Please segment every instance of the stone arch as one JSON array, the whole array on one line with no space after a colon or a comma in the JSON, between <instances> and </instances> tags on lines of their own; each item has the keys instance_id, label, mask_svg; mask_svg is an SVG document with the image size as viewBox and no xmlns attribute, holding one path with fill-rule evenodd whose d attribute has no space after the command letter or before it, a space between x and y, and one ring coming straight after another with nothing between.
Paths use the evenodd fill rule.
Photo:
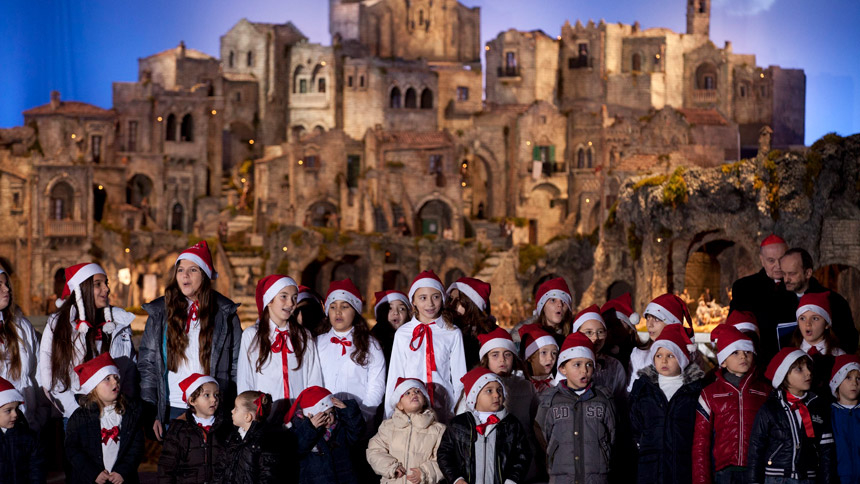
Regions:
<instances>
[{"instance_id":1,"label":"stone arch","mask_svg":"<svg viewBox=\"0 0 860 484\"><path fill-rule=\"evenodd\" d=\"M338 214L338 209L334 204L328 201L323 200L312 203L306 211L306 224L304 225L319 227L331 227L332 225L336 225L336 221Z\"/></svg>"},{"instance_id":2,"label":"stone arch","mask_svg":"<svg viewBox=\"0 0 860 484\"><path fill-rule=\"evenodd\" d=\"M176 141L176 130L177 132L176 123L176 116L171 112L167 117L165 125L165 141Z\"/></svg>"},{"instance_id":3,"label":"stone arch","mask_svg":"<svg viewBox=\"0 0 860 484\"><path fill-rule=\"evenodd\" d=\"M420 109L433 109L433 91L429 88L424 88L421 93L420 104Z\"/></svg>"},{"instance_id":4,"label":"stone arch","mask_svg":"<svg viewBox=\"0 0 860 484\"><path fill-rule=\"evenodd\" d=\"M306 135L308 131L306 127L302 125L298 124L291 127L291 135L293 141L299 141Z\"/></svg>"},{"instance_id":5,"label":"stone arch","mask_svg":"<svg viewBox=\"0 0 860 484\"><path fill-rule=\"evenodd\" d=\"M578 146L576 153L576 166L578 169L582 169L586 167L586 160L585 151L582 146Z\"/></svg>"},{"instance_id":6,"label":"stone arch","mask_svg":"<svg viewBox=\"0 0 860 484\"><path fill-rule=\"evenodd\" d=\"M325 134L325 127L324 127L321 125L316 125L314 128L312 133L314 136L323 134L324 132Z\"/></svg>"},{"instance_id":7,"label":"stone arch","mask_svg":"<svg viewBox=\"0 0 860 484\"><path fill-rule=\"evenodd\" d=\"M494 208L493 172L489 163L482 155L475 155L470 166L469 175L469 181L472 188L472 201L470 213L471 217L478 217L479 207L483 202L484 212L484 218L490 218L494 216Z\"/></svg>"},{"instance_id":8,"label":"stone arch","mask_svg":"<svg viewBox=\"0 0 860 484\"><path fill-rule=\"evenodd\" d=\"M194 134L193 117L191 113L188 113L183 116L181 123L180 132L180 141L190 142L194 142Z\"/></svg>"},{"instance_id":9,"label":"stone arch","mask_svg":"<svg viewBox=\"0 0 860 484\"><path fill-rule=\"evenodd\" d=\"M75 218L75 191L71 184L65 180L60 180L53 184L49 191L50 197L50 218L54 220L69 220Z\"/></svg>"},{"instance_id":10,"label":"stone arch","mask_svg":"<svg viewBox=\"0 0 860 484\"><path fill-rule=\"evenodd\" d=\"M742 245L728 237L720 231L715 232L698 234L690 244L685 256L682 285L677 289L685 289L693 300L697 299L706 289L719 304L725 305L729 303L727 291L735 280L748 274L744 272L757 265L753 255ZM694 306L690 311L696 311Z\"/></svg>"},{"instance_id":11,"label":"stone arch","mask_svg":"<svg viewBox=\"0 0 860 484\"><path fill-rule=\"evenodd\" d=\"M393 109L398 109L402 107L402 98L400 89L396 85L390 90L389 101L389 107Z\"/></svg>"},{"instance_id":12,"label":"stone arch","mask_svg":"<svg viewBox=\"0 0 860 484\"><path fill-rule=\"evenodd\" d=\"M414 109L418 107L417 102L417 93L414 87L408 87L405 92L404 99L404 107L408 109Z\"/></svg>"},{"instance_id":13,"label":"stone arch","mask_svg":"<svg viewBox=\"0 0 860 484\"><path fill-rule=\"evenodd\" d=\"M292 92L294 93L307 92L307 81L308 81L305 67L300 64L295 69L293 72L293 87ZM302 87L301 81L305 81L304 87L305 91L301 91Z\"/></svg>"},{"instance_id":14,"label":"stone arch","mask_svg":"<svg viewBox=\"0 0 860 484\"><path fill-rule=\"evenodd\" d=\"M713 63L705 61L698 66L695 72L695 88L701 90L717 90L718 75L716 66Z\"/></svg>"},{"instance_id":15,"label":"stone arch","mask_svg":"<svg viewBox=\"0 0 860 484\"><path fill-rule=\"evenodd\" d=\"M441 237L446 229L453 229L453 222L454 212L451 206L445 201L435 198L421 204L416 212L415 227L417 232L421 235L436 235Z\"/></svg>"},{"instance_id":16,"label":"stone arch","mask_svg":"<svg viewBox=\"0 0 860 484\"><path fill-rule=\"evenodd\" d=\"M444 279L443 281L446 289L457 280L462 277L466 277L466 273L458 267L453 267L445 272Z\"/></svg>"},{"instance_id":17,"label":"stone arch","mask_svg":"<svg viewBox=\"0 0 860 484\"><path fill-rule=\"evenodd\" d=\"M617 280L610 284L606 291L606 300L608 301L616 298L626 293L630 294L632 299L635 295L635 291L631 284L626 281L622 280ZM636 308L635 299L633 302L633 307Z\"/></svg>"},{"instance_id":18,"label":"stone arch","mask_svg":"<svg viewBox=\"0 0 860 484\"><path fill-rule=\"evenodd\" d=\"M184 207L180 202L176 201L171 208L170 221L170 230L180 231L185 232Z\"/></svg>"},{"instance_id":19,"label":"stone arch","mask_svg":"<svg viewBox=\"0 0 860 484\"><path fill-rule=\"evenodd\" d=\"M326 91L325 81L327 77L327 71L326 67L321 64L317 64L314 68L311 77L311 90L322 93ZM319 82L322 81L322 84Z\"/></svg>"},{"instance_id":20,"label":"stone arch","mask_svg":"<svg viewBox=\"0 0 860 484\"><path fill-rule=\"evenodd\" d=\"M150 198L153 194L154 188L154 184L149 176L142 174L135 174L126 182L126 203L138 208L147 208L152 206Z\"/></svg>"},{"instance_id":21,"label":"stone arch","mask_svg":"<svg viewBox=\"0 0 860 484\"><path fill-rule=\"evenodd\" d=\"M551 198L557 198L561 195L561 191L556 185L549 183L542 183L532 188L532 193L538 192L540 191L548 193Z\"/></svg>"}]
</instances>

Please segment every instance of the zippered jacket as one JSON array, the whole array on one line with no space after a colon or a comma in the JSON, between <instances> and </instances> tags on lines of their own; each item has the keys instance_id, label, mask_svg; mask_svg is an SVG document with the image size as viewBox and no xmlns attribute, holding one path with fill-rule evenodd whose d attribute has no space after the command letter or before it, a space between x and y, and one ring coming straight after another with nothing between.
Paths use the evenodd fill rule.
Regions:
<instances>
[{"instance_id":1,"label":"zippered jacket","mask_svg":"<svg viewBox=\"0 0 860 484\"><path fill-rule=\"evenodd\" d=\"M376 435L370 439L366 453L368 462L376 473L382 477L381 484L407 483L406 474L398 479L393 478L397 467L402 466L409 473L410 469L417 468L421 470L421 484L437 483L444 478L437 462L437 454L445 426L437 422L434 411L429 408L420 413L410 416L397 408L391 419L385 420L381 425Z\"/></svg>"}]
</instances>

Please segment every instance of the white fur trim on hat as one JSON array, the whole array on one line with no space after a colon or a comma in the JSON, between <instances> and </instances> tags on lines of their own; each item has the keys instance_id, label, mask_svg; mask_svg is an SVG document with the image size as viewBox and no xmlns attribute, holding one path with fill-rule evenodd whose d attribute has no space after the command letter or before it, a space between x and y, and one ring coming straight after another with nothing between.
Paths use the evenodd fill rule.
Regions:
<instances>
[{"instance_id":1,"label":"white fur trim on hat","mask_svg":"<svg viewBox=\"0 0 860 484\"><path fill-rule=\"evenodd\" d=\"M387 303L389 304L394 301L399 301L404 303L407 308L411 310L412 305L407 297L401 293L397 292L385 295L380 301L378 301L374 307L374 312L377 311L380 305Z\"/></svg>"},{"instance_id":2,"label":"white fur trim on hat","mask_svg":"<svg viewBox=\"0 0 860 484\"><path fill-rule=\"evenodd\" d=\"M297 283L291 277L285 276L284 277L277 279L265 292L262 299L264 308L268 306L269 304L281 290L287 287L292 286L298 287Z\"/></svg>"},{"instance_id":3,"label":"white fur trim on hat","mask_svg":"<svg viewBox=\"0 0 860 484\"><path fill-rule=\"evenodd\" d=\"M667 339L662 340L658 340L653 343L648 356L648 362L653 366L656 353L659 348L664 348L670 351L678 361L682 372L690 363L687 351L680 348L677 344L672 341Z\"/></svg>"},{"instance_id":4,"label":"white fur trim on hat","mask_svg":"<svg viewBox=\"0 0 860 484\"><path fill-rule=\"evenodd\" d=\"M410 301L413 300L414 295L417 290L421 288L430 288L438 290L442 295L442 302L444 303L446 300L446 294L444 288L441 283L431 278L425 277L414 282L409 291L408 295Z\"/></svg>"},{"instance_id":5,"label":"white fur trim on hat","mask_svg":"<svg viewBox=\"0 0 860 484\"><path fill-rule=\"evenodd\" d=\"M210 376L204 376L199 377L191 383L187 389L183 393L183 400L187 403L191 396L196 390L202 386L207 383L213 383L220 388L216 379Z\"/></svg>"},{"instance_id":6,"label":"white fur trim on hat","mask_svg":"<svg viewBox=\"0 0 860 484\"><path fill-rule=\"evenodd\" d=\"M717 357L720 365L734 352L740 350L755 353L753 342L750 340L745 338L733 342L718 352Z\"/></svg>"},{"instance_id":7,"label":"white fur trim on hat","mask_svg":"<svg viewBox=\"0 0 860 484\"><path fill-rule=\"evenodd\" d=\"M796 311L796 318L799 319L801 315L806 312L810 311L820 316L825 320L828 325L832 325L831 317L825 309L817 305L813 304L808 304L799 307Z\"/></svg>"},{"instance_id":8,"label":"white fur trim on hat","mask_svg":"<svg viewBox=\"0 0 860 484\"><path fill-rule=\"evenodd\" d=\"M753 332L758 334L759 332L757 325L753 323L749 322L744 322L740 323L734 324L734 327L740 331Z\"/></svg>"},{"instance_id":9,"label":"white fur trim on hat","mask_svg":"<svg viewBox=\"0 0 860 484\"><path fill-rule=\"evenodd\" d=\"M578 318L574 322L572 328L572 332L577 332L582 325L586 322L590 320L598 320L606 329L606 325L602 317L599 313L592 312L588 312L583 314Z\"/></svg>"},{"instance_id":10,"label":"white fur trim on hat","mask_svg":"<svg viewBox=\"0 0 860 484\"><path fill-rule=\"evenodd\" d=\"M545 335L538 338L534 340L526 347L525 354L525 358L527 359L535 353L541 348L548 345L554 345L558 350L558 345L556 341L553 337L549 335Z\"/></svg>"},{"instance_id":11,"label":"white fur trim on hat","mask_svg":"<svg viewBox=\"0 0 860 484\"><path fill-rule=\"evenodd\" d=\"M851 362L846 364L840 368L829 382L829 386L834 397L838 397L838 388L850 372L854 370L860 371L860 364L855 362Z\"/></svg>"},{"instance_id":12,"label":"white fur trim on hat","mask_svg":"<svg viewBox=\"0 0 860 484\"><path fill-rule=\"evenodd\" d=\"M210 280L216 279L218 274L200 257L198 255L188 252L184 252L177 257L175 265L178 265L179 261L184 260L188 260L199 266L201 270L205 273Z\"/></svg>"},{"instance_id":13,"label":"white fur trim on hat","mask_svg":"<svg viewBox=\"0 0 860 484\"><path fill-rule=\"evenodd\" d=\"M464 283L454 282L449 287L446 294L450 294L455 289L459 290L463 294L467 297L482 311L486 309L486 303L480 295L471 287L469 285Z\"/></svg>"},{"instance_id":14,"label":"white fur trim on hat","mask_svg":"<svg viewBox=\"0 0 860 484\"><path fill-rule=\"evenodd\" d=\"M570 308L571 300L571 295L564 291L556 289L552 289L554 290L547 291L540 299L538 303L534 312L535 315L539 316L544 306L548 300L552 298L556 298L562 300L567 307Z\"/></svg>"},{"instance_id":15,"label":"white fur trim on hat","mask_svg":"<svg viewBox=\"0 0 860 484\"><path fill-rule=\"evenodd\" d=\"M12 388L7 390L0 392L0 407L7 404L11 403L16 402L24 403L24 397L16 388Z\"/></svg>"},{"instance_id":16,"label":"white fur trim on hat","mask_svg":"<svg viewBox=\"0 0 860 484\"><path fill-rule=\"evenodd\" d=\"M644 313L646 316L650 314L654 316L662 321L666 324L680 324L683 322L677 318L674 314L665 308L661 305L652 302L648 304Z\"/></svg>"},{"instance_id":17,"label":"white fur trim on hat","mask_svg":"<svg viewBox=\"0 0 860 484\"><path fill-rule=\"evenodd\" d=\"M334 406L333 399L333 395L329 394L324 397L318 401L315 405L308 407L302 409L302 413L307 417L323 412Z\"/></svg>"},{"instance_id":18,"label":"white fur trim on hat","mask_svg":"<svg viewBox=\"0 0 860 484\"><path fill-rule=\"evenodd\" d=\"M84 382L80 382L80 393L84 394L88 394L94 390L102 381L110 375L115 375L119 376L119 371L116 365L106 365L95 372L89 379Z\"/></svg>"},{"instance_id":19,"label":"white fur trim on hat","mask_svg":"<svg viewBox=\"0 0 860 484\"><path fill-rule=\"evenodd\" d=\"M71 290L77 287L92 276L99 274L107 275L106 274L102 267L95 263L89 263L80 268L67 282L66 284Z\"/></svg>"},{"instance_id":20,"label":"white fur trim on hat","mask_svg":"<svg viewBox=\"0 0 860 484\"><path fill-rule=\"evenodd\" d=\"M329 308L332 303L339 300L345 301L353 307L358 314L362 313L363 306L361 300L349 291L340 289L331 292L326 299L324 310L327 317L329 312Z\"/></svg>"},{"instance_id":21,"label":"white fur trim on hat","mask_svg":"<svg viewBox=\"0 0 860 484\"><path fill-rule=\"evenodd\" d=\"M788 354L778 366L775 372L772 381L773 388L779 388L788 372L792 364L800 358L805 357L809 357L807 353L799 349Z\"/></svg>"},{"instance_id":22,"label":"white fur trim on hat","mask_svg":"<svg viewBox=\"0 0 860 484\"><path fill-rule=\"evenodd\" d=\"M633 327L634 327L638 324L640 320L640 315L634 311L629 317L621 311L616 311L616 317L621 321Z\"/></svg>"},{"instance_id":23,"label":"white fur trim on hat","mask_svg":"<svg viewBox=\"0 0 860 484\"><path fill-rule=\"evenodd\" d=\"M493 373L486 373L477 379L472 386L469 392L465 397L465 402L469 410L474 411L478 395L483 388L489 383L494 381L499 383L501 386L503 395L507 396L507 393L503 382L499 376Z\"/></svg>"},{"instance_id":24,"label":"white fur trim on hat","mask_svg":"<svg viewBox=\"0 0 860 484\"><path fill-rule=\"evenodd\" d=\"M595 356L593 352L590 348L583 346L574 346L563 351L558 355L557 364L557 369L567 361L576 358L587 358L595 362Z\"/></svg>"},{"instance_id":25,"label":"white fur trim on hat","mask_svg":"<svg viewBox=\"0 0 860 484\"><path fill-rule=\"evenodd\" d=\"M505 338L494 338L489 340L480 347L479 352L479 359L481 359L488 353L494 349L501 348L509 351L515 354L517 353L517 348L511 339Z\"/></svg>"},{"instance_id":26,"label":"white fur trim on hat","mask_svg":"<svg viewBox=\"0 0 860 484\"><path fill-rule=\"evenodd\" d=\"M421 381L414 378L408 378L400 384L396 386L393 392L391 402L391 410L393 411L400 400L407 391L414 388L419 390L424 395L425 401L429 403L429 396L427 392L426 387Z\"/></svg>"}]
</instances>

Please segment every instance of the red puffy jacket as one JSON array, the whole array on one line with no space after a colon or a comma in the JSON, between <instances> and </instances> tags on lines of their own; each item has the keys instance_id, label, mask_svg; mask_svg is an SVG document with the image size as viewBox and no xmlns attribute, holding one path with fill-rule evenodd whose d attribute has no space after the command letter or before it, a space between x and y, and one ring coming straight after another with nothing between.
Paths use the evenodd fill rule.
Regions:
<instances>
[{"instance_id":1,"label":"red puffy jacket","mask_svg":"<svg viewBox=\"0 0 860 484\"><path fill-rule=\"evenodd\" d=\"M729 466L746 466L748 445L751 432L756 414L767 399L773 388L753 370L747 373L740 383L740 389L728 382L723 375L724 369L715 372L716 380L702 390L698 402L693 445L693 484L710 484L712 480L712 469L718 471ZM713 467L711 460L713 454Z\"/></svg>"}]
</instances>

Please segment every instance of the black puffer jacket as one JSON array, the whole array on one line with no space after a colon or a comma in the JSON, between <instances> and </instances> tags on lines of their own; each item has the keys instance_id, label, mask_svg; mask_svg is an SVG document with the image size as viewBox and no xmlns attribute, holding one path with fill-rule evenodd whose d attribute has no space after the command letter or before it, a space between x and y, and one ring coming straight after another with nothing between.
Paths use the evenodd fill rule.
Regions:
<instances>
[{"instance_id":1,"label":"black puffer jacket","mask_svg":"<svg viewBox=\"0 0 860 484\"><path fill-rule=\"evenodd\" d=\"M172 483L186 483L190 484L209 483L214 481L214 463L223 461L225 454L225 443L233 426L229 422L225 425L222 418L217 416L207 435L197 424L190 408L187 412L171 422L164 439L162 450L158 464L158 482L163 484Z\"/></svg>"},{"instance_id":2,"label":"black puffer jacket","mask_svg":"<svg viewBox=\"0 0 860 484\"><path fill-rule=\"evenodd\" d=\"M811 438L807 437L804 428L798 420L795 411L791 410L782 390L774 390L757 414L751 433L748 454L748 462L749 476L746 482L755 483L763 483L766 477L779 477L812 480L819 483L837 482L835 444L831 424L831 414L830 407L824 399L816 396L813 392L808 392L802 400L809 411L813 426L815 436Z\"/></svg>"},{"instance_id":3,"label":"black puffer jacket","mask_svg":"<svg viewBox=\"0 0 860 484\"><path fill-rule=\"evenodd\" d=\"M498 423L493 431L496 435L495 444L495 473L493 481L476 482L475 444L478 436L475 419L471 411L458 415L452 420L442 437L437 457L438 464L448 482L452 483L458 478L464 478L468 484L503 484L507 479L519 483L524 482L532 457L532 452L529 446L526 435L519 422L513 415L508 414Z\"/></svg>"},{"instance_id":4,"label":"black puffer jacket","mask_svg":"<svg viewBox=\"0 0 860 484\"><path fill-rule=\"evenodd\" d=\"M29 427L20 413L19 418L14 427L4 432L0 432L0 484L42 484L46 480L43 451L38 443L36 435Z\"/></svg>"},{"instance_id":5,"label":"black puffer jacket","mask_svg":"<svg viewBox=\"0 0 860 484\"><path fill-rule=\"evenodd\" d=\"M658 383L658 373L652 364L639 371L640 378L635 381L630 397L630 417L633 437L638 449L638 483L690 483L692 479L692 449L697 403L703 384L704 373L698 365L691 362L683 371L683 385L668 402Z\"/></svg>"},{"instance_id":6,"label":"black puffer jacket","mask_svg":"<svg viewBox=\"0 0 860 484\"><path fill-rule=\"evenodd\" d=\"M315 483L326 484L358 484L358 478L353 468L351 458L351 449L360 439L365 426L359 406L355 400L350 399L342 401L347 406L343 409L335 408L337 424L332 431L329 441L324 439L325 427L315 428L306 417L293 417L291 430L296 437L300 462L300 483L305 484Z\"/></svg>"},{"instance_id":7,"label":"black puffer jacket","mask_svg":"<svg viewBox=\"0 0 860 484\"><path fill-rule=\"evenodd\" d=\"M287 456L293 455L295 449L294 442L287 433L278 429L267 428L265 423L254 421L243 439L239 433L237 427L233 427L226 440L224 458L215 462L215 482L219 484L250 484L284 482L296 482L297 478L295 465L288 465Z\"/></svg>"},{"instance_id":8,"label":"black puffer jacket","mask_svg":"<svg viewBox=\"0 0 860 484\"><path fill-rule=\"evenodd\" d=\"M66 479L66 483L79 484L91 484L104 469L101 436L100 410L95 404L78 408L69 419L66 431L65 444L66 456L70 464L71 472ZM131 400L127 402L120 426L118 454L112 471L121 475L125 483L132 484L139 482L138 469L144 453L144 435L141 423L141 406L137 401Z\"/></svg>"}]
</instances>

